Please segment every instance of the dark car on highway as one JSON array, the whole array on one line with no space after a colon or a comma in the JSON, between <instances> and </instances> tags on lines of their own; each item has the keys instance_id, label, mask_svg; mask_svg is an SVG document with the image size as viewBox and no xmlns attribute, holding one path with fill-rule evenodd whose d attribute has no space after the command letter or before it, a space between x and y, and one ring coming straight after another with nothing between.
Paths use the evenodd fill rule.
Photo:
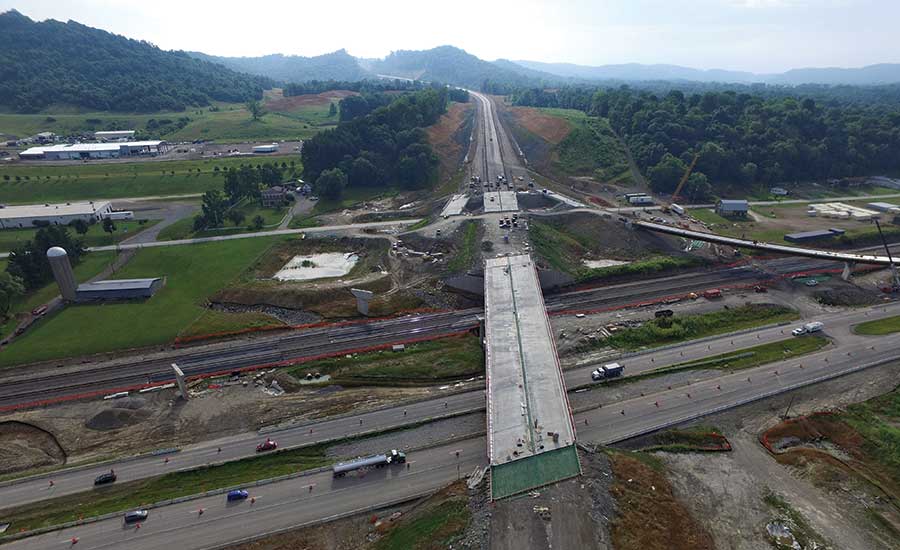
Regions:
<instances>
[{"instance_id":1,"label":"dark car on highway","mask_svg":"<svg viewBox=\"0 0 900 550\"><path fill-rule=\"evenodd\" d=\"M248 491L244 490L237 489L227 492L227 501L236 501L248 499L249 495Z\"/></svg>"},{"instance_id":2,"label":"dark car on highway","mask_svg":"<svg viewBox=\"0 0 900 550\"><path fill-rule=\"evenodd\" d=\"M127 512L124 517L125 524L140 522L146 520L149 514L148 510L136 510Z\"/></svg>"},{"instance_id":3,"label":"dark car on highway","mask_svg":"<svg viewBox=\"0 0 900 550\"><path fill-rule=\"evenodd\" d=\"M116 481L117 477L114 472L108 472L101 475L95 478L94 483L95 486L108 484L112 483Z\"/></svg>"}]
</instances>

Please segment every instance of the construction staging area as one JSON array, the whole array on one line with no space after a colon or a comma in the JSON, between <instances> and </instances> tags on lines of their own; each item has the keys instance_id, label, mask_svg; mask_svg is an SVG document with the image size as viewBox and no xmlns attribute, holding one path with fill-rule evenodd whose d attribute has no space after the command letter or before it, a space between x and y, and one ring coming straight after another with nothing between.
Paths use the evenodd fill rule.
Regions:
<instances>
[{"instance_id":1,"label":"construction staging area","mask_svg":"<svg viewBox=\"0 0 900 550\"><path fill-rule=\"evenodd\" d=\"M501 498L581 474L575 446L575 432L555 345L545 307L535 266L529 255L519 255L485 260L485 332L488 426L488 452L491 468L492 499Z\"/></svg>"}]
</instances>

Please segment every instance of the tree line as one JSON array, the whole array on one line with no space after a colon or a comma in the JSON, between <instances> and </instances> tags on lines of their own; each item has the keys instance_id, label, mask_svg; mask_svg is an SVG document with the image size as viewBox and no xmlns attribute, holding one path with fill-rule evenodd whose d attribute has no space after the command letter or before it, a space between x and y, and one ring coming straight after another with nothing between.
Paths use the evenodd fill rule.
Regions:
<instances>
[{"instance_id":1,"label":"tree line","mask_svg":"<svg viewBox=\"0 0 900 550\"><path fill-rule=\"evenodd\" d=\"M269 79L235 72L217 64L193 58L182 52L164 51L147 42L133 40L74 22L63 23L51 20L36 22L15 11L0 14L0 34L3 38L3 47L0 51L0 105L19 112L35 112L52 105L61 104L77 106L95 110L130 112L180 111L189 106L205 106L213 100L239 102L261 98L263 89L273 86Z\"/></svg>"},{"instance_id":2,"label":"tree line","mask_svg":"<svg viewBox=\"0 0 900 550\"><path fill-rule=\"evenodd\" d=\"M278 163L267 163L254 166L243 164L236 168L230 167L224 171L223 190L213 189L203 194L200 213L194 218L193 226L194 231L222 227L228 220L236 227L245 222L244 213L234 207L244 200L259 200L263 189L282 183L286 173L295 174L295 164L292 160L289 166L286 162ZM263 229L264 219L258 215L250 222L249 229Z\"/></svg>"},{"instance_id":3,"label":"tree line","mask_svg":"<svg viewBox=\"0 0 900 550\"><path fill-rule=\"evenodd\" d=\"M352 96L341 100L340 107L343 121L336 128L318 133L304 143L302 154L305 180L315 182L316 193L328 199L339 199L346 187L380 187L395 181L405 188L422 188L436 178L439 161L430 146L423 128L434 124L446 110L451 92L445 86L392 97L390 102L370 110L368 100L364 106ZM345 120L345 112L355 114Z\"/></svg>"},{"instance_id":4,"label":"tree line","mask_svg":"<svg viewBox=\"0 0 900 550\"><path fill-rule=\"evenodd\" d=\"M701 199L720 184L790 184L794 182L893 172L900 169L900 111L896 104L882 103L866 106L832 97L826 101L784 94L755 94L732 91L712 91L688 95L675 88L663 95L623 86L618 88L567 87L552 91L537 89L517 90L512 99L515 105L580 109L590 115L607 118L611 126L627 144L637 164L649 178L652 189L664 193L672 192L695 154L699 155L696 167L687 187L686 195Z\"/></svg>"},{"instance_id":5,"label":"tree line","mask_svg":"<svg viewBox=\"0 0 900 550\"><path fill-rule=\"evenodd\" d=\"M418 91L431 86L423 82L415 80L392 79L376 80L369 79L356 81L330 80L310 80L302 82L295 82L286 84L283 89L283 95L288 96L294 96L312 94L319 94L327 91L342 90L364 93L373 93L389 91Z\"/></svg>"}]
</instances>

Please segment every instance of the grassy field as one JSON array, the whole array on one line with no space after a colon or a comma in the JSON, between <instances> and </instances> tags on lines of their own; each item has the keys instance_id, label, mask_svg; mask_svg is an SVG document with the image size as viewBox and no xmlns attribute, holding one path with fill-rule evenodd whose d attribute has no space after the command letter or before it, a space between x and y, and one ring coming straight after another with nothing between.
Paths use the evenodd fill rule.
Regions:
<instances>
[{"instance_id":1,"label":"grassy field","mask_svg":"<svg viewBox=\"0 0 900 550\"><path fill-rule=\"evenodd\" d=\"M188 161L150 161L146 162L66 165L0 165L0 203L21 204L167 195L192 194L203 193L211 189L221 189L224 182L223 171L230 167L236 168L243 164L264 164L261 159L234 158ZM299 155L278 157L277 162L293 163L298 173L302 168Z\"/></svg>"},{"instance_id":2,"label":"grassy field","mask_svg":"<svg viewBox=\"0 0 900 550\"><path fill-rule=\"evenodd\" d=\"M864 402L848 406L845 412L840 414L840 418L855 429L864 439L862 449L885 469L887 476L895 481L900 480L900 388L896 388L891 392Z\"/></svg>"},{"instance_id":3,"label":"grassy field","mask_svg":"<svg viewBox=\"0 0 900 550\"><path fill-rule=\"evenodd\" d=\"M742 349L694 361L682 363L653 372L699 368L713 368L728 371L733 371L751 368L811 353L819 350L829 343L828 339L818 336L794 338Z\"/></svg>"},{"instance_id":4,"label":"grassy field","mask_svg":"<svg viewBox=\"0 0 900 550\"><path fill-rule=\"evenodd\" d=\"M382 538L375 543L374 550L428 550L436 548L452 548L451 541L464 531L469 522L471 514L465 500L450 500L422 512L414 513L413 518L405 518L400 525L392 529Z\"/></svg>"},{"instance_id":5,"label":"grassy field","mask_svg":"<svg viewBox=\"0 0 900 550\"><path fill-rule=\"evenodd\" d=\"M646 275L665 272L688 267L703 265L704 259L694 257L654 256L650 258L619 265L600 268L587 269L578 277L582 281L595 281L604 279L629 275Z\"/></svg>"},{"instance_id":6,"label":"grassy field","mask_svg":"<svg viewBox=\"0 0 900 550\"><path fill-rule=\"evenodd\" d=\"M341 198L337 200L329 200L324 198L320 198L313 207L312 214L316 215L349 208L361 202L394 196L398 194L399 190L395 188L369 188L349 187L345 189Z\"/></svg>"},{"instance_id":7,"label":"grassy field","mask_svg":"<svg viewBox=\"0 0 900 550\"><path fill-rule=\"evenodd\" d=\"M556 147L558 158L557 165L568 174L591 175L600 180L611 180L628 171L628 164L624 149L615 136L606 119L584 116L579 110L577 115L570 113L569 110L553 109L555 116L562 116L576 127Z\"/></svg>"},{"instance_id":8,"label":"grassy field","mask_svg":"<svg viewBox=\"0 0 900 550\"><path fill-rule=\"evenodd\" d=\"M881 335L892 334L900 331L900 316L892 316L886 318L865 322L855 326L853 330L856 334L871 335Z\"/></svg>"},{"instance_id":9,"label":"grassy field","mask_svg":"<svg viewBox=\"0 0 900 550\"><path fill-rule=\"evenodd\" d=\"M463 230L462 239L459 248L454 254L446 266L450 272L464 271L471 267L476 255L478 245L477 241L478 233L478 227L476 223L472 222L467 222Z\"/></svg>"},{"instance_id":10,"label":"grassy field","mask_svg":"<svg viewBox=\"0 0 900 550\"><path fill-rule=\"evenodd\" d=\"M189 217L182 219L163 229L160 233L157 240L178 240L183 239L226 235L258 231L251 226L254 217L258 215L262 216L264 220L264 229L272 229L279 224L287 213L287 207L275 208L264 208L255 203L247 203L234 207L244 214L245 219L241 225L234 226L227 220L224 226L217 229L210 229L197 232L193 230L194 217Z\"/></svg>"},{"instance_id":11,"label":"grassy field","mask_svg":"<svg viewBox=\"0 0 900 550\"><path fill-rule=\"evenodd\" d=\"M12 317L0 326L0 336L4 336L10 333L16 326L15 314L23 312L28 312L41 305L46 303L59 294L59 290L56 282L50 282L45 286L14 301L11 307L10 312ZM115 252L93 252L85 255L80 263L74 267L74 273L78 282L84 282L99 273L111 263L115 257ZM6 260L2 261L2 269L6 270Z\"/></svg>"},{"instance_id":12,"label":"grassy field","mask_svg":"<svg viewBox=\"0 0 900 550\"><path fill-rule=\"evenodd\" d=\"M322 129L336 125L338 117L328 115L329 105L301 106L288 112L269 112L258 121L254 121L242 104L218 103L214 109L195 109L182 112L168 112L151 114L85 113L0 114L0 132L9 136L24 137L47 131L62 135L108 129L129 128L162 139L177 141L200 139L226 141L294 140L308 138ZM186 124L180 128L179 119L187 118ZM161 123L156 129L151 120Z\"/></svg>"},{"instance_id":13,"label":"grassy field","mask_svg":"<svg viewBox=\"0 0 900 550\"><path fill-rule=\"evenodd\" d=\"M229 487L315 468L329 464L333 461L325 456L325 446L320 445L255 457L204 468L182 472L176 472L135 482L119 483L100 488L10 509L4 510L4 522L10 522L10 531L29 530L77 520L80 516L88 517L132 509L156 502L225 487Z\"/></svg>"},{"instance_id":14,"label":"grassy field","mask_svg":"<svg viewBox=\"0 0 900 550\"><path fill-rule=\"evenodd\" d=\"M111 234L104 231L100 222L90 226L88 232L84 235L78 235L70 228L70 233L82 239L86 247L91 247L112 245L131 237L155 225L160 220L152 220L142 223L136 220L115 221L116 230ZM26 229L8 229L0 230L0 251L10 251L17 246L33 239L37 229Z\"/></svg>"},{"instance_id":15,"label":"grassy field","mask_svg":"<svg viewBox=\"0 0 900 550\"><path fill-rule=\"evenodd\" d=\"M288 373L299 379L310 373L320 372L332 376L328 383L341 382L384 383L388 382L427 383L480 375L484 373L484 356L476 336L446 338L409 345L404 352L394 352L387 350L336 357L305 363L286 369Z\"/></svg>"},{"instance_id":16,"label":"grassy field","mask_svg":"<svg viewBox=\"0 0 900 550\"><path fill-rule=\"evenodd\" d=\"M20 363L166 343L170 342L206 312L204 305L207 298L236 278L279 238L273 237L245 239L190 245L142 249L115 277L128 278L163 276L167 278L165 286L152 298L144 302L127 302L99 305L87 304L68 307L47 319L8 346L0 358L0 365L7 366ZM231 329L242 328L243 317L237 316ZM218 321L217 326L228 325Z\"/></svg>"},{"instance_id":17,"label":"grassy field","mask_svg":"<svg viewBox=\"0 0 900 550\"><path fill-rule=\"evenodd\" d=\"M657 319L638 327L617 332L602 343L618 349L633 350L648 347L653 347L711 336L778 322L798 319L800 315L794 310L779 306L762 304L758 305L754 304L710 313L681 316Z\"/></svg>"},{"instance_id":18,"label":"grassy field","mask_svg":"<svg viewBox=\"0 0 900 550\"><path fill-rule=\"evenodd\" d=\"M529 226L529 237L534 247L535 253L545 260L554 269L571 275L580 281L592 281L626 275L637 275L659 273L681 268L699 265L703 262L699 258L655 255L636 260L626 264L601 268L588 268L581 260L598 245L595 234L573 230L552 222L532 221Z\"/></svg>"},{"instance_id":19,"label":"grassy field","mask_svg":"<svg viewBox=\"0 0 900 550\"><path fill-rule=\"evenodd\" d=\"M734 223L740 223L740 220L735 221L724 218L711 209L705 208L691 209L687 213L691 216L699 220L712 225L718 224L731 226Z\"/></svg>"}]
</instances>

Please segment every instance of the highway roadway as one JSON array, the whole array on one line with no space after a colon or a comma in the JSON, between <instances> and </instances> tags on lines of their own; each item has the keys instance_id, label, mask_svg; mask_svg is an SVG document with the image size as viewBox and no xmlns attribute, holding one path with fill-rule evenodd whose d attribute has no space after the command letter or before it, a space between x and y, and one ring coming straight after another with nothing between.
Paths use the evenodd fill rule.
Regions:
<instances>
[{"instance_id":1,"label":"highway roadway","mask_svg":"<svg viewBox=\"0 0 900 550\"><path fill-rule=\"evenodd\" d=\"M163 548L185 550L214 548L243 538L376 509L392 503L430 494L456 479L458 475L464 476L487 463L484 438L475 438L409 454L410 467L398 466L368 472L364 477L350 476L335 480L329 471L249 489L256 503L248 501L227 503L223 494L150 510L150 517L137 529L133 526L125 526L120 517L15 541L2 546L11 550L65 548L72 546L73 537L77 538L77 549L127 548L131 550L157 550Z\"/></svg>"},{"instance_id":2,"label":"highway roadway","mask_svg":"<svg viewBox=\"0 0 900 550\"><path fill-rule=\"evenodd\" d=\"M57 472L22 481L0 484L0 509L25 504L52 497L89 490L95 477L114 468L120 482L145 478L180 469L253 456L255 445L269 436L283 448L311 444L411 425L443 417L481 411L486 406L483 384L479 382L468 387L469 391L368 412L301 424L262 434L251 432L220 439L202 442L186 447L179 453L126 460L117 463ZM798 323L788 326L774 326L690 342L631 355L623 358L611 357L608 361L619 360L626 366L626 376L634 376L659 368L790 338L790 329ZM892 353L900 355L900 349L891 349L884 340L852 334L850 327L858 323L900 313L900 302L878 307L818 316L813 319L825 323L827 335L834 340L835 346L808 357L812 363L821 357L849 352L856 356L879 358ZM590 383L590 373L597 365L590 364L564 371L564 382L570 390ZM616 418L615 428L598 435L604 443L618 440L618 435L633 427L626 419ZM874 345L876 350L867 349Z\"/></svg>"},{"instance_id":3,"label":"highway roadway","mask_svg":"<svg viewBox=\"0 0 900 550\"><path fill-rule=\"evenodd\" d=\"M258 501L226 505L223 494L152 510L150 518L139 530L124 526L119 517L8 543L7 548L49 548L70 543L77 536L79 548L111 548L126 544L132 549L157 548L167 544L186 549L205 549L253 535L357 513L430 492L455 478L458 472L464 474L486 464L486 449L482 436L410 454L410 469L401 467L373 472L363 478L351 478L335 481L326 472L266 485L250 490ZM850 327L859 322L897 313L900 303L887 306L822 317L826 322L826 333L836 340L839 348L718 377L577 413L575 419L579 440L606 444L654 431L681 422L848 372L874 362L900 359L900 352L882 338L852 335ZM734 347L746 345L740 337L762 342L784 338L776 329L766 329L758 338L753 334L736 337ZM696 342L682 348L708 355L719 351L718 346L731 346L731 336L717 339L711 351L702 349L706 342ZM664 350L685 360L677 350ZM457 467L456 450L460 453Z\"/></svg>"},{"instance_id":4,"label":"highway roadway","mask_svg":"<svg viewBox=\"0 0 900 550\"><path fill-rule=\"evenodd\" d=\"M470 329L476 325L476 318L483 311L479 308L451 312L431 313L347 325L312 328L240 341L185 348L156 354L152 357L133 357L92 365L80 365L55 369L32 369L0 375L0 412L38 401L57 399L89 392L104 392L140 386L152 382L172 381L171 363L176 362L189 377L229 371L331 354L345 353L352 350L421 338L432 338ZM651 301L656 299L730 285L748 285L769 279L770 275L748 267L735 267L603 287L547 297L546 302L549 311L590 311Z\"/></svg>"}]
</instances>

